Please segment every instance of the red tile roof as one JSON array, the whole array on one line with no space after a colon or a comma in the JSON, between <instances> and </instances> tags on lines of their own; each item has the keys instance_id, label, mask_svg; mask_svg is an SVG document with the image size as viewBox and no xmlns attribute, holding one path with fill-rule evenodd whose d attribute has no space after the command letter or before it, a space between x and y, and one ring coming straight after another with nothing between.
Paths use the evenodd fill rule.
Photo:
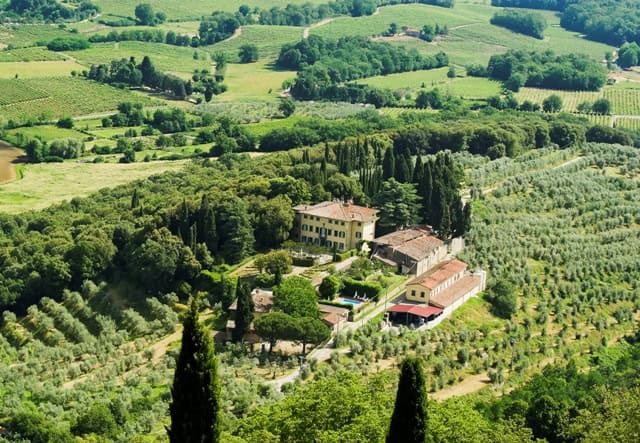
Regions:
<instances>
[{"instance_id":1,"label":"red tile roof","mask_svg":"<svg viewBox=\"0 0 640 443\"><path fill-rule=\"evenodd\" d=\"M433 306L427 305L398 304L392 307L387 310L388 312L403 313L410 313L410 314L422 317L427 318L433 315L438 315L442 313L442 309Z\"/></svg>"},{"instance_id":2,"label":"red tile roof","mask_svg":"<svg viewBox=\"0 0 640 443\"><path fill-rule=\"evenodd\" d=\"M419 228L411 228L393 232L375 239L374 242L379 245L389 247L395 252L398 252L414 260L419 261L429 256L435 250L443 245L443 241L432 235L430 230Z\"/></svg>"},{"instance_id":3,"label":"red tile roof","mask_svg":"<svg viewBox=\"0 0 640 443\"><path fill-rule=\"evenodd\" d=\"M315 205L298 205L293 208L296 212L309 215L337 220L344 221L356 221L363 222L376 221L378 210L371 208L355 205L350 203L332 202L323 202Z\"/></svg>"},{"instance_id":4,"label":"red tile roof","mask_svg":"<svg viewBox=\"0 0 640 443\"><path fill-rule=\"evenodd\" d=\"M425 273L417 277L408 283L408 285L419 285L431 290L437 287L444 282L455 275L465 270L467 266L464 262L454 259L449 261L438 264L438 265Z\"/></svg>"},{"instance_id":5,"label":"red tile roof","mask_svg":"<svg viewBox=\"0 0 640 443\"><path fill-rule=\"evenodd\" d=\"M462 278L438 294L430 298L430 303L441 308L445 308L449 306L472 290L475 286L480 286L481 282L479 277L471 275L467 275Z\"/></svg>"}]
</instances>

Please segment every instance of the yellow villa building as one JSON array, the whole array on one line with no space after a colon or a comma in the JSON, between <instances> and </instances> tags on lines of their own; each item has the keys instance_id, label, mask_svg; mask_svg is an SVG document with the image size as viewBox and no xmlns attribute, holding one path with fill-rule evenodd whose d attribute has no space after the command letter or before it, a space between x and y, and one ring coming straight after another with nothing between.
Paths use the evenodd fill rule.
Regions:
<instances>
[{"instance_id":1,"label":"yellow villa building","mask_svg":"<svg viewBox=\"0 0 640 443\"><path fill-rule=\"evenodd\" d=\"M338 250L347 250L355 248L364 241L370 241L374 239L375 233L375 225L378 218L376 209L355 205L351 203L334 201L335 202L324 202L313 205L299 205L294 207L295 215L295 224L293 238L300 242L334 248Z\"/></svg>"}]
</instances>

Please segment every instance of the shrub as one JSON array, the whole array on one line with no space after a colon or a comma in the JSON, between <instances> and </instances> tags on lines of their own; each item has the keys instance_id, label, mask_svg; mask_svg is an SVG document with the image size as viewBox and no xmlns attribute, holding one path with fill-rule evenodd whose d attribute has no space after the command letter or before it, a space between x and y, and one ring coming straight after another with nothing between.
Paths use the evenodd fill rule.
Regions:
<instances>
[{"instance_id":1,"label":"shrub","mask_svg":"<svg viewBox=\"0 0 640 443\"><path fill-rule=\"evenodd\" d=\"M360 296L365 296L376 301L378 300L382 292L382 288L380 284L376 283L372 283L355 280L346 277L343 281L343 287L342 294L346 296L353 297L356 293Z\"/></svg>"}]
</instances>

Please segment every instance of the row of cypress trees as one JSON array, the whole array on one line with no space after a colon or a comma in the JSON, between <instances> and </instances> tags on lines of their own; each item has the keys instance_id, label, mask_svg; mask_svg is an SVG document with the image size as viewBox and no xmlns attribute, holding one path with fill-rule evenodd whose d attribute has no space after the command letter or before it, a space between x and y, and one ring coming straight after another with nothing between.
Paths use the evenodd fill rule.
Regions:
<instances>
[{"instance_id":1,"label":"row of cypress trees","mask_svg":"<svg viewBox=\"0 0 640 443\"><path fill-rule=\"evenodd\" d=\"M192 300L183 320L182 346L177 361L171 393L172 397L170 408L171 425L167 429L170 443L221 443L222 404L221 399L221 386L218 373L218 361L215 354L212 336L199 321L199 297ZM425 377L420 360L415 357L408 357L403 362L389 431L386 439L386 443L425 443L427 439L427 399Z\"/></svg>"}]
</instances>

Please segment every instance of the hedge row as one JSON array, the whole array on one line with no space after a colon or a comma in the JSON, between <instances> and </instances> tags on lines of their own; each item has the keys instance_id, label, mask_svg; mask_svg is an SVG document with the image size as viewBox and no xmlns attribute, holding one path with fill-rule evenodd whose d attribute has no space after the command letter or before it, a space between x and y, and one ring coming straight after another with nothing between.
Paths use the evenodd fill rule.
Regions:
<instances>
[{"instance_id":1,"label":"hedge row","mask_svg":"<svg viewBox=\"0 0 640 443\"><path fill-rule=\"evenodd\" d=\"M315 265L315 260L311 257L292 257L292 262L293 266L306 267L310 267Z\"/></svg>"},{"instance_id":2,"label":"hedge row","mask_svg":"<svg viewBox=\"0 0 640 443\"><path fill-rule=\"evenodd\" d=\"M353 249L340 253L335 253L334 257L334 261L337 262L341 262L349 258L354 256L358 253L357 249Z\"/></svg>"},{"instance_id":3,"label":"hedge row","mask_svg":"<svg viewBox=\"0 0 640 443\"><path fill-rule=\"evenodd\" d=\"M344 296L353 297L357 291L358 296L365 296L376 301L378 300L383 290L381 285L377 283L370 283L349 278L342 279L343 284L342 295Z\"/></svg>"}]
</instances>

